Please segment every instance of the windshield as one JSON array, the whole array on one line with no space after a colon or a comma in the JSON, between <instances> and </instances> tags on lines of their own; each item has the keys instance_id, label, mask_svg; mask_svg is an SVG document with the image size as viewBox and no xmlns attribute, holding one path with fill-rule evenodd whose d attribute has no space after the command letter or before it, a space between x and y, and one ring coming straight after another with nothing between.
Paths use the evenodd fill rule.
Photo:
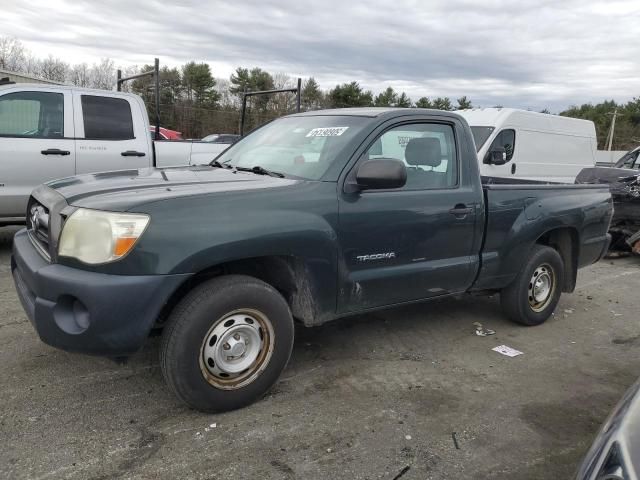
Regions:
<instances>
[{"instance_id":1,"label":"windshield","mask_svg":"<svg viewBox=\"0 0 640 480\"><path fill-rule=\"evenodd\" d=\"M482 126L470 126L472 132L476 146L476 150L479 151L495 129L494 127Z\"/></svg>"},{"instance_id":2,"label":"windshield","mask_svg":"<svg viewBox=\"0 0 640 480\"><path fill-rule=\"evenodd\" d=\"M218 162L229 165L248 168L259 167L286 175L306 179L319 180L335 160L337 155L344 147L370 120L370 118L350 116L294 116L276 120L255 131L228 149L216 159Z\"/></svg>"}]
</instances>

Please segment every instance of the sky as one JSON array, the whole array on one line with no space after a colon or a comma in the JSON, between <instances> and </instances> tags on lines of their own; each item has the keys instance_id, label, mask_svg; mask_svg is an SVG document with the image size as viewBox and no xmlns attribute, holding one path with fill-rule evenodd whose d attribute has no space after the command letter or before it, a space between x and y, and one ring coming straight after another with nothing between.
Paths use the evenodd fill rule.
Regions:
<instances>
[{"instance_id":1,"label":"sky","mask_svg":"<svg viewBox=\"0 0 640 480\"><path fill-rule=\"evenodd\" d=\"M107 56L119 66L150 64L158 56L162 65L177 66L191 60L209 63L216 77L228 78L235 68L259 66L267 71L317 79L323 89L354 80L377 93L389 85L417 100L420 96L457 98L466 94L478 107L499 105L536 110L547 108L555 113L571 105L612 99L625 102L640 94L640 1L544 0L503 1L499 0L367 0L237 0L233 1L79 0L0 0L0 35L17 37L37 56L53 55L70 63L95 62Z\"/></svg>"}]
</instances>

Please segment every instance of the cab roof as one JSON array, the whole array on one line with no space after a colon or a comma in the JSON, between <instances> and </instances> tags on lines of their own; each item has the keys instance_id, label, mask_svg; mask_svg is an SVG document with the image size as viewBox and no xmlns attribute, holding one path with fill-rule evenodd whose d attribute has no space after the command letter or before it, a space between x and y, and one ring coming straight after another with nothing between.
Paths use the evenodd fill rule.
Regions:
<instances>
[{"instance_id":1,"label":"cab roof","mask_svg":"<svg viewBox=\"0 0 640 480\"><path fill-rule=\"evenodd\" d=\"M288 116L354 116L374 118L379 117L409 116L418 115L431 115L446 116L460 118L456 112L449 112L440 110L416 108L388 107L353 107L349 108L344 108L317 110L297 113Z\"/></svg>"}]
</instances>

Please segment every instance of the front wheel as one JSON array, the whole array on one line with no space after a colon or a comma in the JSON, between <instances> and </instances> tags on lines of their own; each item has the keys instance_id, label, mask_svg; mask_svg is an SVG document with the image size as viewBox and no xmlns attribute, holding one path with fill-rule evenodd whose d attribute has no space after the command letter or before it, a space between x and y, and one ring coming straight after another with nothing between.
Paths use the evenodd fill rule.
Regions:
<instances>
[{"instance_id":1,"label":"front wheel","mask_svg":"<svg viewBox=\"0 0 640 480\"><path fill-rule=\"evenodd\" d=\"M546 321L555 309L559 301L563 279L564 264L562 258L556 250L550 247L540 245L536 245L532 248L529 260L513 282L501 291L500 297L503 310L508 317L514 322L529 326L539 325Z\"/></svg>"},{"instance_id":2,"label":"front wheel","mask_svg":"<svg viewBox=\"0 0 640 480\"><path fill-rule=\"evenodd\" d=\"M163 336L160 362L164 378L177 397L191 407L204 412L221 412L246 406L263 396L275 382L287 364L293 346L294 326L291 312L285 300L273 287L253 277L231 275L213 279L198 286L178 304L168 319Z\"/></svg>"}]
</instances>

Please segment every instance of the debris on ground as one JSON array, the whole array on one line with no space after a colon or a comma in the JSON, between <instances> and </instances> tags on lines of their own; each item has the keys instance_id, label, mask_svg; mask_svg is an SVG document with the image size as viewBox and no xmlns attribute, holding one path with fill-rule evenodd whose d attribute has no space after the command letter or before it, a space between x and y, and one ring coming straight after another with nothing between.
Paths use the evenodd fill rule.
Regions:
<instances>
[{"instance_id":1,"label":"debris on ground","mask_svg":"<svg viewBox=\"0 0 640 480\"><path fill-rule=\"evenodd\" d=\"M460 447L457 440L456 432L452 432L452 437L454 445L457 450L460 450Z\"/></svg>"},{"instance_id":2,"label":"debris on ground","mask_svg":"<svg viewBox=\"0 0 640 480\"><path fill-rule=\"evenodd\" d=\"M393 479L394 480L398 480L405 474L410 470L410 466L406 465Z\"/></svg>"},{"instance_id":3,"label":"debris on ground","mask_svg":"<svg viewBox=\"0 0 640 480\"><path fill-rule=\"evenodd\" d=\"M605 258L610 259L624 258L627 257L631 256L631 252L621 251L610 251L612 252L608 252L605 256Z\"/></svg>"},{"instance_id":4,"label":"debris on ground","mask_svg":"<svg viewBox=\"0 0 640 480\"><path fill-rule=\"evenodd\" d=\"M568 308L570 309L566 309L565 308L564 313L569 314L570 314L574 313L574 309L572 308Z\"/></svg>"},{"instance_id":5,"label":"debris on ground","mask_svg":"<svg viewBox=\"0 0 640 480\"><path fill-rule=\"evenodd\" d=\"M411 440L412 439L411 435L405 435L405 439L407 440Z\"/></svg>"},{"instance_id":6,"label":"debris on ground","mask_svg":"<svg viewBox=\"0 0 640 480\"><path fill-rule=\"evenodd\" d=\"M627 239L626 242L629 246L634 254L636 254L640 255L640 230L638 230L638 231Z\"/></svg>"},{"instance_id":7,"label":"debris on ground","mask_svg":"<svg viewBox=\"0 0 640 480\"><path fill-rule=\"evenodd\" d=\"M520 355L521 355L525 352L522 352L505 345L499 345L501 346L494 347L492 350L509 357L514 357Z\"/></svg>"},{"instance_id":8,"label":"debris on ground","mask_svg":"<svg viewBox=\"0 0 640 480\"><path fill-rule=\"evenodd\" d=\"M493 331L495 330L484 328L481 322L474 322L474 326L476 327L475 334L478 336L486 336L493 335L497 332Z\"/></svg>"}]
</instances>

